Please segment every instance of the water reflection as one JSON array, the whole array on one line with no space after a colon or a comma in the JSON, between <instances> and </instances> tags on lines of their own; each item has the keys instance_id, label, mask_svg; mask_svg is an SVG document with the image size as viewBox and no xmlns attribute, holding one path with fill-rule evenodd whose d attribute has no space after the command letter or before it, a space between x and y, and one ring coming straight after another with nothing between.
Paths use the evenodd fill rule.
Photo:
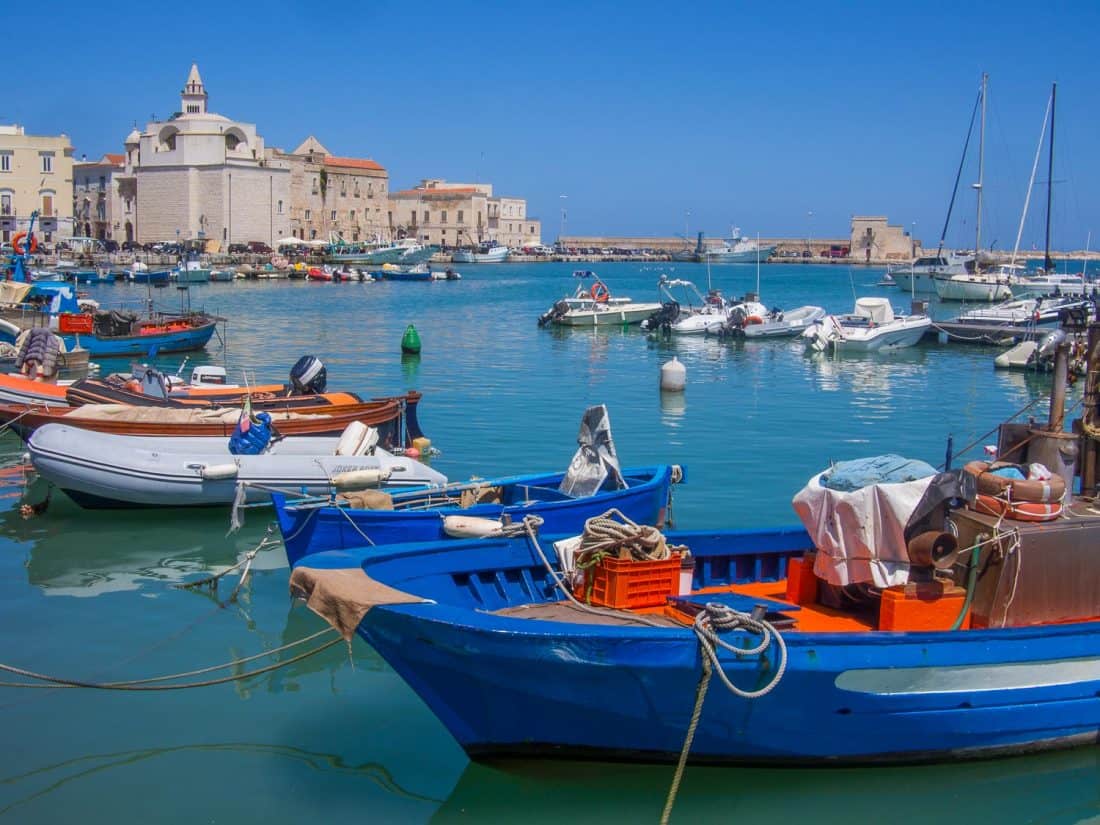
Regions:
<instances>
[{"instance_id":1,"label":"water reflection","mask_svg":"<svg viewBox=\"0 0 1100 825\"><path fill-rule=\"evenodd\" d=\"M937 766L768 770L749 768L688 766L672 815L677 822L788 822L843 823L881 821L885 812L906 804L905 822L940 823L946 818L958 822L1037 821L1078 822L1100 814L1095 786L1100 757L1094 748L1031 757ZM620 822L645 822L659 819L672 775L673 767L595 763L514 761L492 764L471 763L432 822L436 825L453 822L515 822L519 810L526 825L592 820L594 803L601 802L601 819ZM915 800L927 799L931 792L943 805L925 805Z\"/></svg>"}]
</instances>

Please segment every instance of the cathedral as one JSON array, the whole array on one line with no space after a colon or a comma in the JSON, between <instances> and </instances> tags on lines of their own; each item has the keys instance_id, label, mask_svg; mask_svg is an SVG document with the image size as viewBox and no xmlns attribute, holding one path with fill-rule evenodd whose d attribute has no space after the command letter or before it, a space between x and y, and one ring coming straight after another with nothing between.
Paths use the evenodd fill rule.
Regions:
<instances>
[{"instance_id":1,"label":"cathedral","mask_svg":"<svg viewBox=\"0 0 1100 825\"><path fill-rule=\"evenodd\" d=\"M289 233L289 163L267 152L254 124L238 122L208 110L208 95L197 66L192 65L181 93L179 111L166 120L147 123L143 131L133 130L125 142L125 178L132 178L136 208L136 240L143 243L195 239L206 241L209 250L225 250L232 244L260 241L270 244Z\"/></svg>"}]
</instances>

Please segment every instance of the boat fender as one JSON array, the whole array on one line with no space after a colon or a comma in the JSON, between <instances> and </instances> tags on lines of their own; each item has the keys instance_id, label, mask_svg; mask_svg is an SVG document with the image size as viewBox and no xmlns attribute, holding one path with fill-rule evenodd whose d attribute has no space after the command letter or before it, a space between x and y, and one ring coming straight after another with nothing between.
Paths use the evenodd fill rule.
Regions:
<instances>
[{"instance_id":1,"label":"boat fender","mask_svg":"<svg viewBox=\"0 0 1100 825\"><path fill-rule=\"evenodd\" d=\"M444 516L443 521L443 530L446 535L456 538L482 538L499 534L503 526L501 521L493 519L465 516Z\"/></svg>"},{"instance_id":2,"label":"boat fender","mask_svg":"<svg viewBox=\"0 0 1100 825\"><path fill-rule=\"evenodd\" d=\"M236 463L222 463L224 464L202 465L198 468L200 477L206 480L222 480L235 478L238 474L239 468Z\"/></svg>"},{"instance_id":3,"label":"boat fender","mask_svg":"<svg viewBox=\"0 0 1100 825\"><path fill-rule=\"evenodd\" d=\"M764 322L763 318L757 315L750 315L745 318L744 322L744 326L763 324Z\"/></svg>"},{"instance_id":4,"label":"boat fender","mask_svg":"<svg viewBox=\"0 0 1100 825\"><path fill-rule=\"evenodd\" d=\"M390 469L364 469L338 473L332 477L332 485L340 490L354 490L378 486L390 477Z\"/></svg>"}]
</instances>

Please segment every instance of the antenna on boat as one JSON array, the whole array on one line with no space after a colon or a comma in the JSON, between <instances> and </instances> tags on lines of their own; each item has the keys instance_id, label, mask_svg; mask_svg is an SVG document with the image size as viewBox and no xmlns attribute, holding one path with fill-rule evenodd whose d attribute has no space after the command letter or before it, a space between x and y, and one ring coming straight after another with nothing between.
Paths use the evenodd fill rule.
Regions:
<instances>
[{"instance_id":1,"label":"antenna on boat","mask_svg":"<svg viewBox=\"0 0 1100 825\"><path fill-rule=\"evenodd\" d=\"M757 300L760 301L760 237L759 232L757 232L756 243L756 290Z\"/></svg>"}]
</instances>

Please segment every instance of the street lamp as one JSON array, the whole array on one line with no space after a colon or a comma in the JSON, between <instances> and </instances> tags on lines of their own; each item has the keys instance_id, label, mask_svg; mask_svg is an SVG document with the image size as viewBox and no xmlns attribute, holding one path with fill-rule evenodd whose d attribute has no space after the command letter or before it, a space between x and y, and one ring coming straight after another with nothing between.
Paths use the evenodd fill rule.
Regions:
<instances>
[{"instance_id":1,"label":"street lamp","mask_svg":"<svg viewBox=\"0 0 1100 825\"><path fill-rule=\"evenodd\" d=\"M807 246L807 252L809 252L812 258L812 220L814 213L812 210L807 212L808 229Z\"/></svg>"},{"instance_id":2,"label":"street lamp","mask_svg":"<svg viewBox=\"0 0 1100 825\"><path fill-rule=\"evenodd\" d=\"M564 234L566 222L566 201L568 196L564 194L559 195L560 203L560 223L558 243L559 247L564 248Z\"/></svg>"},{"instance_id":3,"label":"street lamp","mask_svg":"<svg viewBox=\"0 0 1100 825\"><path fill-rule=\"evenodd\" d=\"M911 257L915 259L916 257L916 248L915 227L918 221L912 221L911 224L910 238L911 240Z\"/></svg>"}]
</instances>

